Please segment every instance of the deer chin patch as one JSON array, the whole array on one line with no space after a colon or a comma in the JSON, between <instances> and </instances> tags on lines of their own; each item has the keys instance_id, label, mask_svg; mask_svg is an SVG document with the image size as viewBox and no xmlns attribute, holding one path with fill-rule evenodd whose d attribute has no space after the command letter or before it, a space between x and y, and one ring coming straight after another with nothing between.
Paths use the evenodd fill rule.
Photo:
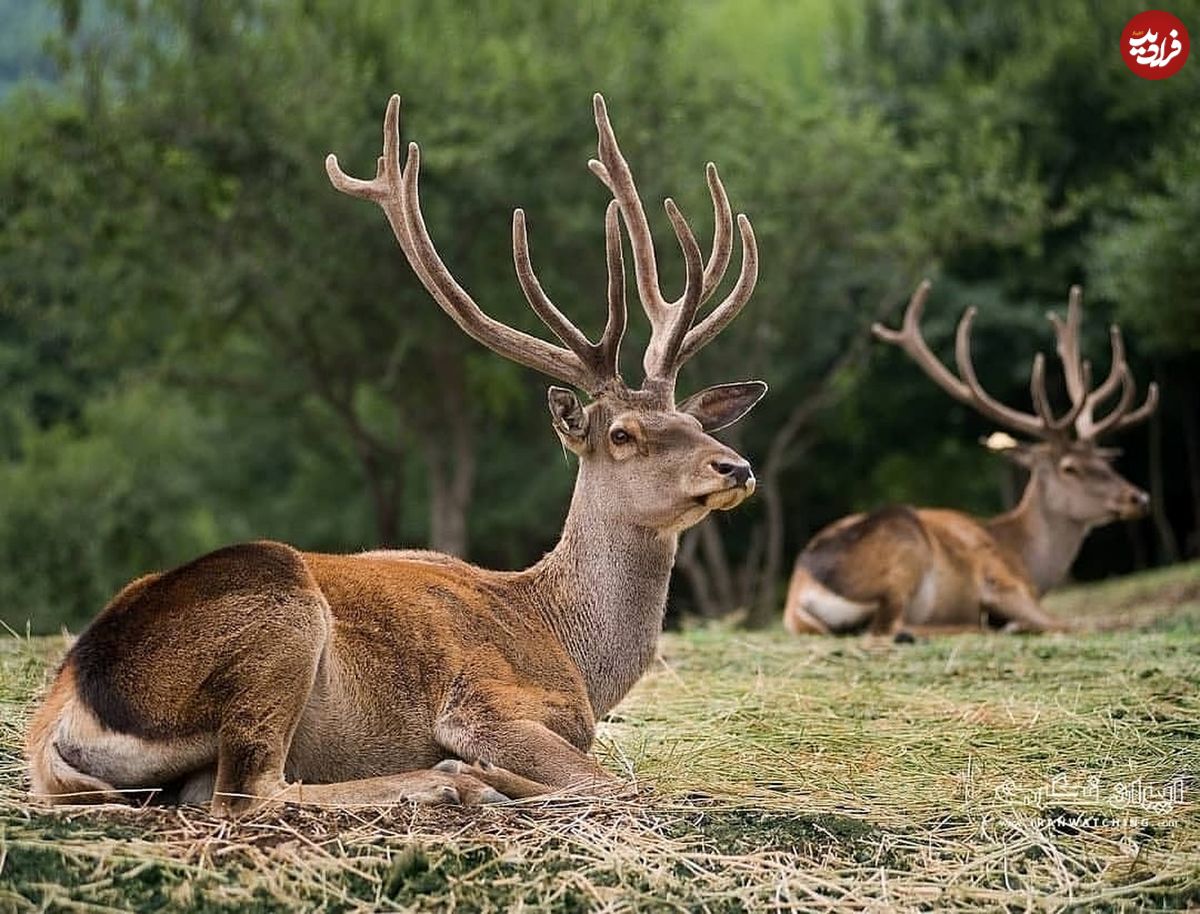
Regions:
<instances>
[{"instance_id":1,"label":"deer chin patch","mask_svg":"<svg viewBox=\"0 0 1200 914\"><path fill-rule=\"evenodd\" d=\"M754 492L756 486L752 478L746 484L728 488L697 497L698 503L710 510L720 510L725 511L733 509L739 505Z\"/></svg>"},{"instance_id":2,"label":"deer chin patch","mask_svg":"<svg viewBox=\"0 0 1200 914\"><path fill-rule=\"evenodd\" d=\"M1148 516L1149 512L1148 507L1135 506L1129 507L1118 506L1110 509L1110 514L1105 519L1106 522L1118 521L1129 521L1138 520Z\"/></svg>"}]
</instances>

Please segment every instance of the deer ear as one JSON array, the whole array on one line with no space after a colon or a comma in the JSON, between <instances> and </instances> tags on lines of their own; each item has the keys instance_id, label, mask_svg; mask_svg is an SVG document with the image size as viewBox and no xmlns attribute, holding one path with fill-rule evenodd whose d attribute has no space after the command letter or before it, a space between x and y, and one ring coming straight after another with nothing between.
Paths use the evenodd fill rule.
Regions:
<instances>
[{"instance_id":1,"label":"deer ear","mask_svg":"<svg viewBox=\"0 0 1200 914\"><path fill-rule=\"evenodd\" d=\"M552 385L548 390L548 404L552 419L552 425L564 444L575 453L580 453L586 445L587 437L588 417L578 397L573 390Z\"/></svg>"},{"instance_id":2,"label":"deer ear","mask_svg":"<svg viewBox=\"0 0 1200 914\"><path fill-rule=\"evenodd\" d=\"M743 417L767 392L766 382L755 380L717 385L707 388L692 395L677 407L678 411L689 414L698 419L706 432L713 432L729 426Z\"/></svg>"},{"instance_id":3,"label":"deer ear","mask_svg":"<svg viewBox=\"0 0 1200 914\"><path fill-rule=\"evenodd\" d=\"M1023 444L1004 432L995 432L990 435L980 439L980 443L991 452L1002 456L1014 463L1026 469L1032 469L1035 456L1033 449L1027 445Z\"/></svg>"}]
</instances>

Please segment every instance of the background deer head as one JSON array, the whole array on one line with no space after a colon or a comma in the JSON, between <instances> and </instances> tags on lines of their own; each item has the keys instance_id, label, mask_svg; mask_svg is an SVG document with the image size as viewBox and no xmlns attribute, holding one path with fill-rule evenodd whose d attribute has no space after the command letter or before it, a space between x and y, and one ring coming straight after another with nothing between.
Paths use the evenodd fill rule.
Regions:
<instances>
[{"instance_id":1,"label":"background deer head","mask_svg":"<svg viewBox=\"0 0 1200 914\"><path fill-rule=\"evenodd\" d=\"M343 172L333 154L325 161L330 180L339 191L380 204L410 265L429 293L464 332L498 354L586 392L593 400L585 405L572 388L550 387L549 404L553 427L563 445L580 458L579 490L630 524L675 533L701 520L709 511L733 508L753 492L756 483L746 460L709 434L738 420L764 395L767 386L759 380L707 387L676 406L675 384L680 366L716 336L747 304L757 277L757 249L748 217L737 216L743 246L742 271L727 297L696 324L700 308L710 299L725 274L732 248L732 218L729 202L714 164L707 164L707 177L714 208L714 246L705 264L693 232L671 198L664 203L687 265L684 290L676 301L666 301L658 284L656 255L647 220L628 165L619 149L601 95L594 96L599 158L588 165L614 195L605 216L608 281L608 318L599 342L592 342L549 300L531 264L524 211L518 208L513 215L513 251L517 278L531 307L562 344L552 344L488 317L454 278L436 250L421 213L419 197L420 149L410 142L404 166L399 159L399 95L390 99L384 121L383 151L373 180L356 179ZM624 265L618 213L631 238L639 296L653 330L644 357L645 378L640 388L630 388L620 376L619 351L627 320Z\"/></svg>"},{"instance_id":2,"label":"background deer head","mask_svg":"<svg viewBox=\"0 0 1200 914\"><path fill-rule=\"evenodd\" d=\"M1119 450L1099 446L1098 439L1148 419L1158 403L1158 385L1150 383L1144 403L1134 410L1135 384L1126 360L1120 328L1114 325L1110 328L1112 355L1110 370L1104 382L1092 389L1090 363L1081 358L1079 343L1082 292L1079 286L1071 287L1066 320L1054 312L1047 315L1054 326L1057 352L1063 367L1070 406L1060 417L1055 415L1046 391L1045 356L1039 352L1033 361L1030 386L1034 413L1020 411L998 402L981 387L974 368L971 353L971 329L977 308L967 307L957 327L955 352L958 376L949 371L929 348L920 331L920 322L931 285L927 279L920 284L908 303L900 330L893 330L876 323L872 329L877 338L900 347L944 392L1005 428L1034 440L1021 442L1002 432L985 438L984 445L1030 470L1031 483L1046 511L1090 527L1120 518L1131 519L1145 515L1149 501L1147 494L1123 478L1111 466ZM1107 414L1097 420L1095 410L1119 392L1119 399Z\"/></svg>"}]
</instances>

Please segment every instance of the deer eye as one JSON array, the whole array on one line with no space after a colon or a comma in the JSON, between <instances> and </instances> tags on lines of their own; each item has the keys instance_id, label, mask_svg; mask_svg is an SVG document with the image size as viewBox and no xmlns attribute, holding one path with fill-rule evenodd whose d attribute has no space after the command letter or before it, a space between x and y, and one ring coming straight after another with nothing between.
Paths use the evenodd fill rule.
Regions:
<instances>
[{"instance_id":1,"label":"deer eye","mask_svg":"<svg viewBox=\"0 0 1200 914\"><path fill-rule=\"evenodd\" d=\"M614 445L623 445L628 443L632 440L632 436L625 430L617 427L610 432L610 439Z\"/></svg>"},{"instance_id":2,"label":"deer eye","mask_svg":"<svg viewBox=\"0 0 1200 914\"><path fill-rule=\"evenodd\" d=\"M1064 463L1060 465L1061 472L1067 475L1074 476L1080 476L1080 468L1074 463Z\"/></svg>"}]
</instances>

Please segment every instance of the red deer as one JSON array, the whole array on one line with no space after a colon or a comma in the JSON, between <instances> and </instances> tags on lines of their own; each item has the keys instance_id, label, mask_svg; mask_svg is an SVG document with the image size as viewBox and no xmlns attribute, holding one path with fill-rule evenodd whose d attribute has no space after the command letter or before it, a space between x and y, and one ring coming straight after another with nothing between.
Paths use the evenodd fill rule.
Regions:
<instances>
[{"instance_id":1,"label":"red deer","mask_svg":"<svg viewBox=\"0 0 1200 914\"><path fill-rule=\"evenodd\" d=\"M680 532L715 510L732 510L755 490L749 463L710 434L741 418L767 390L761 381L717 385L675 403L678 369L740 313L757 281L757 248L748 218L737 216L743 251L739 276L723 301L697 319L730 265L734 219L715 165L706 166L715 219L713 247L706 261L687 222L670 198L664 203L687 265L685 287L673 302L660 292L654 244L633 177L612 131L602 97L594 96L599 158L588 163L612 196L605 215L608 321L599 342L592 342L551 302L532 270L523 211L515 210L512 228L516 275L530 305L562 345L547 342L487 316L449 271L427 231L418 196L419 148L412 142L401 166L398 95L388 102L376 175L370 181L350 177L331 154L325 166L336 190L381 206L406 259L430 295L464 332L494 352L587 393L590 403L566 387L549 387L549 412L559 442L579 458L576 483L560 540L540 561L522 572L487 570L445 555L421 551L376 551L353 555L312 554L273 541L236 545L128 584L74 642L33 719L27 742L33 794L53 802L110 801L134 791L159 791L184 803L211 800L215 815L238 815L269 800L318 804L479 803L567 789L596 789L615 781L588 753L597 721L622 699L654 657ZM630 238L639 294L653 331L644 356L645 382L634 390L621 380L618 354L627 319L620 215Z\"/></svg>"},{"instance_id":2,"label":"red deer","mask_svg":"<svg viewBox=\"0 0 1200 914\"><path fill-rule=\"evenodd\" d=\"M1112 364L1106 380L1093 390L1089 363L1080 357L1081 288L1071 288L1066 319L1051 313L1071 407L1061 416L1054 415L1045 388L1045 358L1039 353L1032 364L1031 389L1035 413L1022 412L998 402L981 387L973 367L970 340L975 308L967 308L957 328L956 347L957 377L945 367L924 342L919 325L931 284L927 280L913 293L899 331L877 324L872 328L877 338L899 346L936 384L957 401L1034 442L1023 444L1000 432L984 441L1029 471L1029 480L1017 507L994 518L980 519L958 511L897 506L841 519L816 534L797 559L785 603L784 623L792 633L842 633L866 629L875 634L994 627L1017 631L1041 631L1062 627L1038 605L1040 596L1063 580L1090 530L1111 521L1143 516L1149 497L1115 472L1110 463L1118 452L1098 446L1097 439L1147 419L1157 406L1158 388L1151 383L1144 404L1131 412L1135 391L1119 328L1111 327ZM1120 391L1118 402L1102 419L1095 418L1096 408Z\"/></svg>"}]
</instances>

